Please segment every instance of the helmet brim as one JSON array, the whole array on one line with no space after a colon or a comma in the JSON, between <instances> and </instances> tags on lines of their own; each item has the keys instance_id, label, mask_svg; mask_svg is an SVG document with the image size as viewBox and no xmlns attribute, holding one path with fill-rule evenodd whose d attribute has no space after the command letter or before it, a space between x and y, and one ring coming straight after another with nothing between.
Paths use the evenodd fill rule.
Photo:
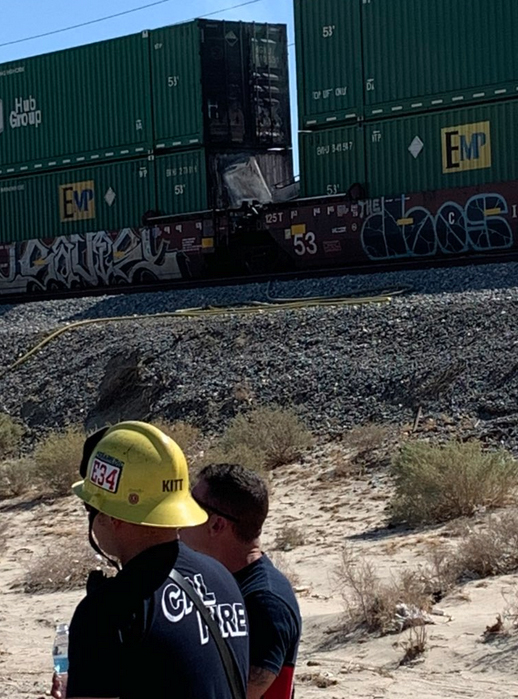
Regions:
<instances>
[{"instance_id":1,"label":"helmet brim","mask_svg":"<svg viewBox=\"0 0 518 699\"><path fill-rule=\"evenodd\" d=\"M144 500L135 504L122 502L107 502L102 490L98 493L92 493L90 489L85 488L85 480L75 483L72 487L73 492L86 503L103 513L125 522L146 526L170 528L184 528L197 526L205 523L208 518L208 513L198 505L188 492L180 498L177 494L172 494L168 497L155 501Z\"/></svg>"}]
</instances>

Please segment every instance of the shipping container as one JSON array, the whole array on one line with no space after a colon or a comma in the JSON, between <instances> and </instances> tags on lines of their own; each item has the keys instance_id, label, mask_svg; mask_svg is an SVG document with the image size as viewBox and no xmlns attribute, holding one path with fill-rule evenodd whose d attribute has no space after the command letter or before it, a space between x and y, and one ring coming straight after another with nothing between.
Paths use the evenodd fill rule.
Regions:
<instances>
[{"instance_id":1,"label":"shipping container","mask_svg":"<svg viewBox=\"0 0 518 699\"><path fill-rule=\"evenodd\" d=\"M192 22L159 29L152 32L153 106L157 149L185 148L196 145L239 147L253 148L291 145L291 130L286 27L282 25L197 20Z\"/></svg>"},{"instance_id":2,"label":"shipping container","mask_svg":"<svg viewBox=\"0 0 518 699\"><path fill-rule=\"evenodd\" d=\"M301 193L303 197L334 195L348 192L353 184L365 184L365 164L364 133L362 128L356 125L317 130L311 133L301 133L300 138Z\"/></svg>"},{"instance_id":3,"label":"shipping container","mask_svg":"<svg viewBox=\"0 0 518 699\"><path fill-rule=\"evenodd\" d=\"M36 175L0 180L0 243L55 237L100 230L114 230L141 225L143 216L155 207L154 178L153 161L146 159L129 160L60 172L49 172Z\"/></svg>"},{"instance_id":4,"label":"shipping container","mask_svg":"<svg viewBox=\"0 0 518 699\"><path fill-rule=\"evenodd\" d=\"M368 192L370 197L447 189L514 180L518 180L518 100L457 109L450 109L440 112L403 117L366 124L365 128Z\"/></svg>"},{"instance_id":5,"label":"shipping container","mask_svg":"<svg viewBox=\"0 0 518 699\"><path fill-rule=\"evenodd\" d=\"M152 145L152 139L149 44L148 32L140 34L6 63L0 65L0 177L60 167L67 169L76 165L84 166L96 161L147 154Z\"/></svg>"},{"instance_id":6,"label":"shipping container","mask_svg":"<svg viewBox=\"0 0 518 699\"><path fill-rule=\"evenodd\" d=\"M202 148L187 150L156 157L157 208L161 215L173 215L206 210L212 208L238 208L246 201L257 201L261 203L268 203L281 200L283 188L293 177L291 153L285 152L244 151L231 153L214 151Z\"/></svg>"},{"instance_id":7,"label":"shipping container","mask_svg":"<svg viewBox=\"0 0 518 699\"><path fill-rule=\"evenodd\" d=\"M366 118L392 116L398 114L457 106L461 103L494 100L516 95L518 87L518 53L516 49L516 35L518 31L518 2L513 0L376 0L361 3L363 48L365 111ZM333 4L339 17L341 6L351 4L342 0ZM347 51L343 51L342 61L349 61Z\"/></svg>"},{"instance_id":8,"label":"shipping container","mask_svg":"<svg viewBox=\"0 0 518 699\"><path fill-rule=\"evenodd\" d=\"M295 0L295 21L300 129L356 119L363 114L363 87L361 51L360 1L354 0Z\"/></svg>"}]
</instances>

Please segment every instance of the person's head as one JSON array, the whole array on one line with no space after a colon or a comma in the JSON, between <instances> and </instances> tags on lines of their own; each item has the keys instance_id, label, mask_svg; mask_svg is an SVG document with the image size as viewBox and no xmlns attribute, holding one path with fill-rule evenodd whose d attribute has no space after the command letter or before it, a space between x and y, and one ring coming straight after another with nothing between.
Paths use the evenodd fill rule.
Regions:
<instances>
[{"instance_id":1,"label":"person's head","mask_svg":"<svg viewBox=\"0 0 518 699\"><path fill-rule=\"evenodd\" d=\"M123 422L101 430L88 438L85 442L80 470L83 480L73 485L73 490L84 502L89 512L90 524L101 548L105 553L121 558L121 551L127 557L127 549L133 541L140 548L147 543L147 547L171 537L178 528L198 526L207 520L207 514L190 495L188 469L184 455L176 443L157 428L143 422Z\"/></svg>"},{"instance_id":2,"label":"person's head","mask_svg":"<svg viewBox=\"0 0 518 699\"><path fill-rule=\"evenodd\" d=\"M181 537L188 545L195 549L213 556L224 563L234 554L243 555L253 547L258 546L263 524L268 514L269 502L268 487L264 480L256 473L235 464L214 464L206 467L200 472L192 491L193 498L207 512L209 517L206 523L181 532Z\"/></svg>"}]
</instances>

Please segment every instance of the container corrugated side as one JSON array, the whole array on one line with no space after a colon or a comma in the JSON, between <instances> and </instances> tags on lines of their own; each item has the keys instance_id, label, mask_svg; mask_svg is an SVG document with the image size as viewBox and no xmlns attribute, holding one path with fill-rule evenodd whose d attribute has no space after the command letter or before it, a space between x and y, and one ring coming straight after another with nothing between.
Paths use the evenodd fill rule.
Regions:
<instances>
[{"instance_id":1,"label":"container corrugated side","mask_svg":"<svg viewBox=\"0 0 518 699\"><path fill-rule=\"evenodd\" d=\"M449 109L442 112L403 117L365 125L367 164L368 194L374 197L463 187L518 179L518 100L514 100L460 109Z\"/></svg>"},{"instance_id":2,"label":"container corrugated side","mask_svg":"<svg viewBox=\"0 0 518 699\"><path fill-rule=\"evenodd\" d=\"M295 21L300 129L321 125L344 122L349 119L355 119L363 114L363 90L361 53L360 0L295 0Z\"/></svg>"},{"instance_id":3,"label":"container corrugated side","mask_svg":"<svg viewBox=\"0 0 518 699\"><path fill-rule=\"evenodd\" d=\"M461 103L497 100L518 94L518 53L516 49L516 35L518 31L518 2L513 0L375 0L362 3L362 21L365 109L366 118L390 117L398 114L457 106Z\"/></svg>"},{"instance_id":4,"label":"container corrugated side","mask_svg":"<svg viewBox=\"0 0 518 699\"><path fill-rule=\"evenodd\" d=\"M155 161L157 194L157 208L160 213L173 215L206 210L209 206L209 191L207 178L206 153L205 148L198 148L186 151L180 151L157 157Z\"/></svg>"},{"instance_id":5,"label":"container corrugated side","mask_svg":"<svg viewBox=\"0 0 518 699\"><path fill-rule=\"evenodd\" d=\"M146 158L105 164L92 167L0 180L0 242L7 243L37 238L52 238L60 236L102 230L115 230L127 227L137 227L141 225L143 214L155 208L153 163Z\"/></svg>"},{"instance_id":6,"label":"container corrugated side","mask_svg":"<svg viewBox=\"0 0 518 699\"><path fill-rule=\"evenodd\" d=\"M194 21L188 23L176 25L155 30L151 33L151 50L152 84L155 142L157 149L161 150L174 147L183 148L202 144L204 140L204 127L202 93L200 32L198 22Z\"/></svg>"},{"instance_id":7,"label":"container corrugated side","mask_svg":"<svg viewBox=\"0 0 518 699\"><path fill-rule=\"evenodd\" d=\"M364 137L362 128L358 126L343 126L330 129L317 130L312 133L301 133L300 138L300 162L301 196L306 197L333 195L346 193L353 184L365 184L365 164Z\"/></svg>"},{"instance_id":8,"label":"container corrugated side","mask_svg":"<svg viewBox=\"0 0 518 699\"><path fill-rule=\"evenodd\" d=\"M149 36L145 33L7 63L0 66L0 177L57 167L66 168L100 160L134 156L147 153L152 145L149 49Z\"/></svg>"}]
</instances>

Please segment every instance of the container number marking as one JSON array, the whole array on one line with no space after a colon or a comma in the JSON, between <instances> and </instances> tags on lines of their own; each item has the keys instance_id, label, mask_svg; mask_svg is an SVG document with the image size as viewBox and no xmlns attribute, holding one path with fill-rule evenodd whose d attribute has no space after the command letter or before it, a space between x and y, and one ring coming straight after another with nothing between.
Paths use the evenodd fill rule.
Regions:
<instances>
[{"instance_id":1,"label":"container number marking","mask_svg":"<svg viewBox=\"0 0 518 699\"><path fill-rule=\"evenodd\" d=\"M269 225L281 224L283 220L283 212L279 212L275 213L272 213L266 214L266 224Z\"/></svg>"},{"instance_id":2,"label":"container number marking","mask_svg":"<svg viewBox=\"0 0 518 699\"><path fill-rule=\"evenodd\" d=\"M293 238L295 253L300 256L302 256L306 254L313 255L317 254L318 250L316 243L316 238L314 232L309 232L305 235L295 235Z\"/></svg>"}]
</instances>

